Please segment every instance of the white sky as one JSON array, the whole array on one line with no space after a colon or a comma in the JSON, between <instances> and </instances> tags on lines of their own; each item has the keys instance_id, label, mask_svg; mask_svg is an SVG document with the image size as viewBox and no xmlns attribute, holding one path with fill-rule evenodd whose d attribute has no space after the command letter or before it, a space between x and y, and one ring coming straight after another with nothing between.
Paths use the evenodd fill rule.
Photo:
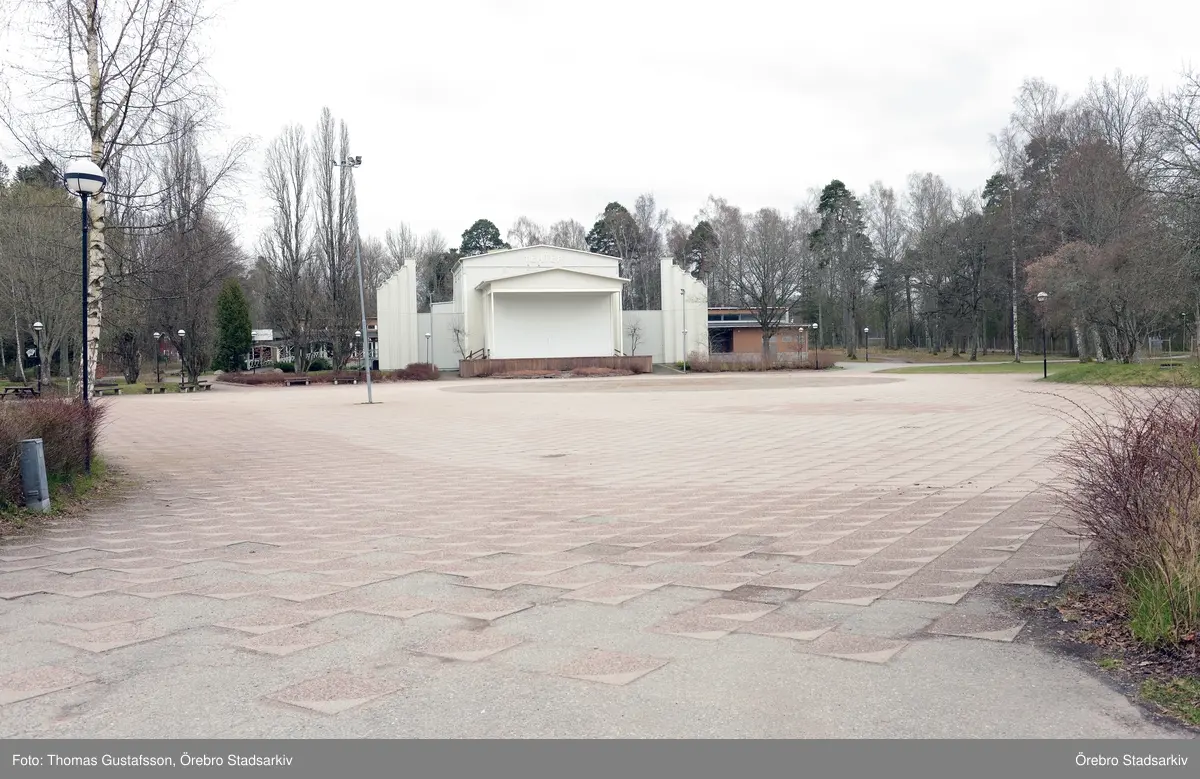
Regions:
<instances>
[{"instance_id":1,"label":"white sky","mask_svg":"<svg viewBox=\"0 0 1200 779\"><path fill-rule=\"evenodd\" d=\"M521 0L415 2L271 0L217 0L217 20L206 33L211 45L210 71L223 90L223 119L229 132L259 140L244 179L246 249L265 222L257 167L262 147L287 123L299 121L311 129L323 105L349 123L354 152L364 158L357 175L362 231L377 235L405 220L419 232L437 227L453 246L475 218L489 217L504 233L521 213L544 224L571 216L588 227L611 199L631 207L638 193L650 192L677 218L690 221L710 193L746 208L791 207L836 176L861 193L877 178L900 189L910 171L939 172L956 188L980 188L993 168L989 137L1006 123L1018 85L1027 76L1040 76L1073 95L1116 67L1148 78L1156 94L1187 64L1200 65L1200 3L1162 0L1018 1L1003 3L862 1L855 3L736 2Z\"/></svg>"}]
</instances>

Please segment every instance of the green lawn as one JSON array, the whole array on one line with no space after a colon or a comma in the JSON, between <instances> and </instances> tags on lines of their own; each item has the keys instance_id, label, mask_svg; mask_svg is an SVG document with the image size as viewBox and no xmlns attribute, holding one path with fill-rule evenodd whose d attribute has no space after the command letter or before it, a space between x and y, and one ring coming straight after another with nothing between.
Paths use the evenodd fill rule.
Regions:
<instances>
[{"instance_id":1,"label":"green lawn","mask_svg":"<svg viewBox=\"0 0 1200 779\"><path fill-rule=\"evenodd\" d=\"M1043 367L1040 359L1037 363L1030 362L1014 363L1010 361L1004 362L989 362L967 363L959 365L944 365L916 366L888 369L882 373L915 374L1008 374L1015 373L1026 374L1041 373ZM1052 373L1063 364L1051 363L1048 368Z\"/></svg>"},{"instance_id":2,"label":"green lawn","mask_svg":"<svg viewBox=\"0 0 1200 779\"><path fill-rule=\"evenodd\" d=\"M1048 364L1049 382L1093 385L1122 386L1170 386L1179 385L1200 387L1200 364L1184 358L1175 358L1171 360L1159 359L1134 364L1104 363L1052 362ZM887 370L883 373L914 374L1021 374L1038 376L1044 367L1039 359L1019 363L970 363L959 365L913 366ZM1181 363L1178 367L1162 368L1164 361Z\"/></svg>"}]
</instances>

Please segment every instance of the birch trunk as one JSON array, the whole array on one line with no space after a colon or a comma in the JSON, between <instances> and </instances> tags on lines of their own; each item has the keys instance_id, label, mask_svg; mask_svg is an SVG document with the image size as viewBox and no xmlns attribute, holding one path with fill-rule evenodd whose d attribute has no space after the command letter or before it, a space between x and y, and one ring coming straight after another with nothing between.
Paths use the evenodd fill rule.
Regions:
<instances>
[{"instance_id":1,"label":"birch trunk","mask_svg":"<svg viewBox=\"0 0 1200 779\"><path fill-rule=\"evenodd\" d=\"M106 198L102 192L89 198L87 218L89 223L88 244L86 331L83 335L87 344L87 364L83 366L81 357L81 376L86 375L90 386L94 386L100 343L100 333L102 317L102 297L106 271L105 213ZM103 85L100 67L100 22L97 3L89 3L86 7L86 44L90 92L89 99L91 138L91 160L98 165L102 164L104 155L102 108ZM83 382L79 382L82 394Z\"/></svg>"},{"instance_id":2,"label":"birch trunk","mask_svg":"<svg viewBox=\"0 0 1200 779\"><path fill-rule=\"evenodd\" d=\"M1088 356L1087 349L1087 344L1084 338L1084 333L1077 320L1072 319L1072 326L1077 346L1077 351L1080 362L1085 362Z\"/></svg>"}]
</instances>

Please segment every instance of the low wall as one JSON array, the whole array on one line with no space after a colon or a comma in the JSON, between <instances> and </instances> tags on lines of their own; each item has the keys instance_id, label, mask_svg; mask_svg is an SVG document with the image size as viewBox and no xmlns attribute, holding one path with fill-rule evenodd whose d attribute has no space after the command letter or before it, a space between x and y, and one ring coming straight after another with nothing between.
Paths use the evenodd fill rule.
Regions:
<instances>
[{"instance_id":1,"label":"low wall","mask_svg":"<svg viewBox=\"0 0 1200 779\"><path fill-rule=\"evenodd\" d=\"M463 378L485 376L520 371L541 371L568 370L585 367L598 367L629 370L635 373L650 373L653 366L651 355L633 356L554 358L491 359L459 360L459 375Z\"/></svg>"}]
</instances>

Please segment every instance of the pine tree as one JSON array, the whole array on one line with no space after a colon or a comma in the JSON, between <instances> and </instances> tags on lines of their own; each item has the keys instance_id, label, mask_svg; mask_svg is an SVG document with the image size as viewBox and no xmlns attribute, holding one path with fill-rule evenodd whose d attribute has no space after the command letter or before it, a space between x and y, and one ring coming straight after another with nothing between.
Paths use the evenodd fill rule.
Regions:
<instances>
[{"instance_id":1,"label":"pine tree","mask_svg":"<svg viewBox=\"0 0 1200 779\"><path fill-rule=\"evenodd\" d=\"M225 282L217 299L217 323L218 333L214 364L215 369L230 371L239 371L246 356L251 351L252 341L249 305L240 284L236 279L230 278Z\"/></svg>"}]
</instances>

